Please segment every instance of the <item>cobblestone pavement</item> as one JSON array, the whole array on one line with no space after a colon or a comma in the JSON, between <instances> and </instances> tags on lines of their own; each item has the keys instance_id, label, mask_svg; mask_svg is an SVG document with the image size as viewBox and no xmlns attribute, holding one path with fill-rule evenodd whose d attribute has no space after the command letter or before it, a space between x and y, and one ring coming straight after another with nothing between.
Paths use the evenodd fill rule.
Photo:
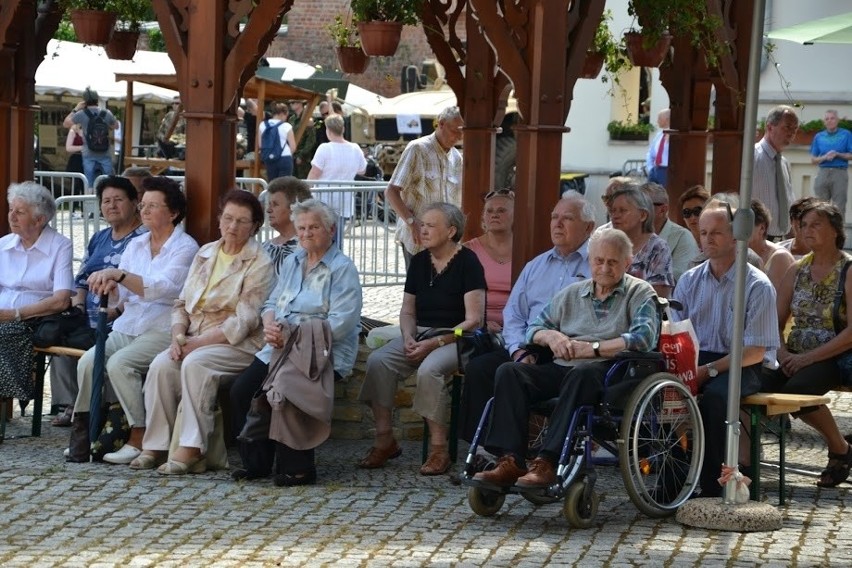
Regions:
<instances>
[{"instance_id":1,"label":"cobblestone pavement","mask_svg":"<svg viewBox=\"0 0 852 568\"><path fill-rule=\"evenodd\" d=\"M404 443L404 455L383 470L363 471L353 466L367 448L369 442L329 441L318 450L319 485L306 488L276 488L268 481L233 483L225 471L175 478L103 464L65 464L62 455L69 430L50 427L46 418L44 438L8 439L0 445L0 520L4 535L0 547L0 566L174 566L207 565L215 566L386 565L592 566L613 565L844 566L852 565L852 533L850 484L837 489L817 489L812 477L789 473L790 499L782 509L784 527L776 532L744 534L715 532L682 526L672 519L654 520L643 516L631 505L615 468L601 468L597 487L602 500L595 527L587 530L569 529L558 504L536 507L518 497L509 495L502 510L493 518L479 518L468 508L465 488L451 484L448 477L427 478L416 474L420 449L416 443ZM808 428L795 420L788 453L790 466L818 470L825 462L824 446ZM844 432L852 431L852 394L839 395L832 404ZM777 505L776 474L765 469L763 499ZM10 425L9 434L23 434L29 430L30 418L17 418Z\"/></svg>"}]
</instances>

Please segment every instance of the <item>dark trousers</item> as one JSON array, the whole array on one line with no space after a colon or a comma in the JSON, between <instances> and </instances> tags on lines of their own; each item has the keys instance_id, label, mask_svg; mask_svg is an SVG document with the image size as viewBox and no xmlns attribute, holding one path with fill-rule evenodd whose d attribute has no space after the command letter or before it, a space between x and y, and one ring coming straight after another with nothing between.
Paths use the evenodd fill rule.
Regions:
<instances>
[{"instance_id":1,"label":"dark trousers","mask_svg":"<svg viewBox=\"0 0 852 568\"><path fill-rule=\"evenodd\" d=\"M716 497L722 495L722 488L718 482L722 464L725 460L727 432L726 426L729 385L729 372L720 372L717 377L709 379L700 387L698 402L705 434L705 454L700 479L701 497ZM760 391L761 383L760 372L761 364L742 368L741 381L741 398ZM700 351L699 356L699 365L704 365L721 358L727 354Z\"/></svg>"},{"instance_id":2,"label":"dark trousers","mask_svg":"<svg viewBox=\"0 0 852 568\"><path fill-rule=\"evenodd\" d=\"M666 188L667 182L667 166L654 166L648 173L648 181L656 183Z\"/></svg>"},{"instance_id":3,"label":"dark trousers","mask_svg":"<svg viewBox=\"0 0 852 568\"><path fill-rule=\"evenodd\" d=\"M288 155L289 156L283 156L274 162L266 162L265 164L267 171L267 177L270 181L276 178L286 176L291 176L293 173L294 164L292 156Z\"/></svg>"},{"instance_id":4,"label":"dark trousers","mask_svg":"<svg viewBox=\"0 0 852 568\"><path fill-rule=\"evenodd\" d=\"M280 473L293 475L305 473L314 469L315 450L296 450L276 441L267 439L253 442L239 441L239 452L245 469L255 476L268 476L272 471L275 462L275 473ZM243 430L252 399L267 377L268 365L255 358L250 366L236 378L230 389L230 397L232 408L232 429L238 435Z\"/></svg>"},{"instance_id":5,"label":"dark trousers","mask_svg":"<svg viewBox=\"0 0 852 568\"><path fill-rule=\"evenodd\" d=\"M829 391L843 384L843 376L834 357L804 367L792 376L788 377L780 370L766 370L763 375L763 390L770 392L816 395L823 395Z\"/></svg>"},{"instance_id":6,"label":"dark trousers","mask_svg":"<svg viewBox=\"0 0 852 568\"><path fill-rule=\"evenodd\" d=\"M464 384L461 401L460 412L460 423L459 438L471 443L483 411L488 401L494 394L494 388L496 372L503 363L512 362L509 353L504 349L499 349L489 353L484 354L470 360L464 370Z\"/></svg>"},{"instance_id":7,"label":"dark trousers","mask_svg":"<svg viewBox=\"0 0 852 568\"><path fill-rule=\"evenodd\" d=\"M571 367L560 366L554 363L535 365L520 363L504 363L497 371L494 395L495 399L492 417L485 448L496 455L512 454L519 464L523 464L528 442L528 426L529 410L531 406L558 396L558 403L549 420L548 430L539 455L555 463L558 459L575 409L581 405L596 404L601 400L606 374L616 361L595 361Z\"/></svg>"}]
</instances>

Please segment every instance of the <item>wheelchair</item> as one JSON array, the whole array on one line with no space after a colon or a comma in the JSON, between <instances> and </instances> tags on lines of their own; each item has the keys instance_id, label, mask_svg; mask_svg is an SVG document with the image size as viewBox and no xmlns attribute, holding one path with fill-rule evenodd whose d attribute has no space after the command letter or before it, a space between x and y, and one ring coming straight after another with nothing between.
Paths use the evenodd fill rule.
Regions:
<instances>
[{"instance_id":1,"label":"wheelchair","mask_svg":"<svg viewBox=\"0 0 852 568\"><path fill-rule=\"evenodd\" d=\"M650 517L660 518L672 515L692 494L698 485L704 452L704 431L696 399L677 377L665 371L666 363L660 352L642 353L625 351L614 358L616 363L606 373L603 396L597 404L580 406L574 410L556 468L557 482L546 488L497 487L472 478L482 468L477 459L477 450L487 430L494 398L488 402L480 419L460 478L463 485L468 486L468 504L475 514L486 517L496 515L509 493L517 494L536 506L563 501L562 514L573 528L587 528L593 525L599 504L599 495L594 491L597 478L595 467L601 465L617 466L630 499L639 510ZM546 432L546 419L555 407L557 398L531 407L531 421L544 421L543 427ZM534 457L544 434L531 436L528 457ZM604 450L607 455L599 455L597 448Z\"/></svg>"}]
</instances>

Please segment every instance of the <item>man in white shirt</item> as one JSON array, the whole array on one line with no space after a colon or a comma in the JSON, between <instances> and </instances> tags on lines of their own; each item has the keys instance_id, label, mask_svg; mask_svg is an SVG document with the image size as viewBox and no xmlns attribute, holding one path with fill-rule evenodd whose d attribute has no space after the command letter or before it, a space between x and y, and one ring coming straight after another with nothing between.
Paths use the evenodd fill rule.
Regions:
<instances>
[{"instance_id":1,"label":"man in white shirt","mask_svg":"<svg viewBox=\"0 0 852 568\"><path fill-rule=\"evenodd\" d=\"M767 117L764 137L754 145L753 198L758 199L764 203L770 211L772 220L767 230L767 239L778 242L790 231L789 216L789 207L793 200L792 182L789 162L780 154L792 141L798 128L799 121L792 106L781 105L772 109Z\"/></svg>"},{"instance_id":2,"label":"man in white shirt","mask_svg":"<svg viewBox=\"0 0 852 568\"><path fill-rule=\"evenodd\" d=\"M666 187L667 183L667 172L669 161L669 137L666 130L670 128L670 109L667 108L660 111L657 118L658 130L651 142L646 158L646 171L648 176L648 180Z\"/></svg>"}]
</instances>

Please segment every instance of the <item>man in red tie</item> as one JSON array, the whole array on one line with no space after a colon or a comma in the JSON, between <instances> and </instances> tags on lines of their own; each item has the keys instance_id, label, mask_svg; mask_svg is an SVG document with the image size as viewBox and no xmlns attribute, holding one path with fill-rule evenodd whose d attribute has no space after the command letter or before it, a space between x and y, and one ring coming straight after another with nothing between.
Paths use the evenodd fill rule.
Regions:
<instances>
[{"instance_id":1,"label":"man in red tie","mask_svg":"<svg viewBox=\"0 0 852 568\"><path fill-rule=\"evenodd\" d=\"M646 159L646 169L648 177L648 181L657 183L666 188L667 180L667 172L669 156L669 137L666 131L670 126L670 109L667 108L660 111L657 118L658 129L649 147Z\"/></svg>"}]
</instances>

